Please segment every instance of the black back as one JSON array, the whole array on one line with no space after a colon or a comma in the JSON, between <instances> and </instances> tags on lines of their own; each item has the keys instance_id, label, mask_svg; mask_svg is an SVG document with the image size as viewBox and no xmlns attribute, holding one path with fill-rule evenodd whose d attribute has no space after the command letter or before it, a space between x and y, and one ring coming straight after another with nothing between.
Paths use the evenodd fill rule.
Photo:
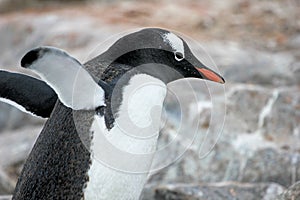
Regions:
<instances>
[{"instance_id":1,"label":"black back","mask_svg":"<svg viewBox=\"0 0 300 200\"><path fill-rule=\"evenodd\" d=\"M81 140L76 129L71 109L67 108L60 103L57 103L52 115L45 125L32 150L24 166L23 170L16 187L13 198L15 200L32 200L55 199L68 199L72 200L81 199L83 196L83 188L88 178L86 173L89 167L90 154L88 150Z\"/></svg>"}]
</instances>

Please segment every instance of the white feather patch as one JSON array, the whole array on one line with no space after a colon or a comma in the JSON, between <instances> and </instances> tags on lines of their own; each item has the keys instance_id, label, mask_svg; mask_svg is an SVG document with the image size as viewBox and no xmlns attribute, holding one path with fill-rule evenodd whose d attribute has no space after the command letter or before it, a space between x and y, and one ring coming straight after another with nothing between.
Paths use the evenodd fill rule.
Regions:
<instances>
[{"instance_id":1,"label":"white feather patch","mask_svg":"<svg viewBox=\"0 0 300 200\"><path fill-rule=\"evenodd\" d=\"M160 120L163 101L166 94L166 85L159 80L148 75L135 75L130 81L128 85L123 88L123 100L119 110L118 117L113 128L109 131L106 129L103 117L96 116L90 130L94 133L91 149L92 155L92 164L88 173L89 177L89 181L84 192L86 200L100 199L107 200L115 199L130 200L138 200L140 195L147 180L147 178L155 151L158 137Z\"/></svg>"},{"instance_id":2,"label":"white feather patch","mask_svg":"<svg viewBox=\"0 0 300 200\"><path fill-rule=\"evenodd\" d=\"M167 33L163 35L163 38L165 42L169 43L172 48L175 52L179 52L183 54L181 55L184 55L184 45L182 39L181 39L176 35L175 34L170 32L171 33Z\"/></svg>"},{"instance_id":3,"label":"white feather patch","mask_svg":"<svg viewBox=\"0 0 300 200\"><path fill-rule=\"evenodd\" d=\"M70 107L75 110L87 109L86 110L94 109L99 106L104 105L104 91L94 80L78 61L61 51L54 48L50 51L46 52L43 56L35 61L29 68L36 72L57 94L59 99L65 106Z\"/></svg>"}]
</instances>

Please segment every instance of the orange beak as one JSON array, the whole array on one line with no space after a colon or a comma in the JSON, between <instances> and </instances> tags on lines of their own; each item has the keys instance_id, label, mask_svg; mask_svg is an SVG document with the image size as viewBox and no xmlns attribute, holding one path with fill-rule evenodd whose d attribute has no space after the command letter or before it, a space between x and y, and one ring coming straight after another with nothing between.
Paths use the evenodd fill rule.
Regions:
<instances>
[{"instance_id":1,"label":"orange beak","mask_svg":"<svg viewBox=\"0 0 300 200\"><path fill-rule=\"evenodd\" d=\"M204 77L205 79L209 80L223 84L225 83L225 81L221 76L214 72L208 69L202 68L196 68Z\"/></svg>"}]
</instances>

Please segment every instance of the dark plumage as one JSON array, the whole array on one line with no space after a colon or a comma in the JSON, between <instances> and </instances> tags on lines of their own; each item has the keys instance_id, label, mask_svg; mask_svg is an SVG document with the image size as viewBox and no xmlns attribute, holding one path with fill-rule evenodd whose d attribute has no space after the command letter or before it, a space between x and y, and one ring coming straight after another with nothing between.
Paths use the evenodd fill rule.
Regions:
<instances>
[{"instance_id":1,"label":"dark plumage","mask_svg":"<svg viewBox=\"0 0 300 200\"><path fill-rule=\"evenodd\" d=\"M39 116L49 118L52 111L57 100L57 96L53 89L44 82L40 80L26 75L4 71L0 71L0 97L11 100L24 107L27 111Z\"/></svg>"},{"instance_id":2,"label":"dark plumage","mask_svg":"<svg viewBox=\"0 0 300 200\"><path fill-rule=\"evenodd\" d=\"M67 108L60 103L58 103L55 108L52 116L46 123L31 152L23 168L22 173L19 179L13 196L13 200L31 200L54 199L68 199L73 200L80 199L84 196L82 190L84 185L88 180L86 173L89 167L90 154L89 150L88 142L83 143L76 128L73 116L72 109Z\"/></svg>"}]
</instances>

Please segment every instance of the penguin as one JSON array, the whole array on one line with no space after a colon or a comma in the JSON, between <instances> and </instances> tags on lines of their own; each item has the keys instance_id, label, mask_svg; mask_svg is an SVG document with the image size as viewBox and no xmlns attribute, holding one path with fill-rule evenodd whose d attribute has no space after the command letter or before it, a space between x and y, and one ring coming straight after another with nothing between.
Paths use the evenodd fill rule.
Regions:
<instances>
[{"instance_id":1,"label":"penguin","mask_svg":"<svg viewBox=\"0 0 300 200\"><path fill-rule=\"evenodd\" d=\"M185 78L207 79L219 83L225 83L224 78L204 65L195 57L185 41L180 37L167 30L156 28L147 28L127 35L119 39L105 52L87 62L84 66L74 58L62 50L51 47L39 47L28 52L21 60L21 66L37 73L47 85L56 94L58 99L26 162L17 183L13 196L13 200L36 199L110 199L134 200L139 199L148 175L155 150L159 132L159 125L162 106L167 90L167 85L171 82ZM25 95L32 96L28 90ZM54 97L52 91L48 95ZM32 107L38 107L36 103ZM11 99L16 101L17 97ZM25 98L30 101L30 97Z\"/></svg>"}]
</instances>

